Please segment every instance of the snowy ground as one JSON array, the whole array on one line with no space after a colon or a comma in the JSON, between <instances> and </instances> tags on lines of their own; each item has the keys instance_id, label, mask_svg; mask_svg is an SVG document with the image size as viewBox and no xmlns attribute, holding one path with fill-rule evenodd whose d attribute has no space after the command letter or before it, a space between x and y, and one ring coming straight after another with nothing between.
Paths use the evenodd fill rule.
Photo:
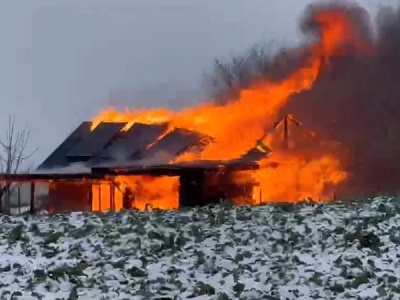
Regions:
<instances>
[{"instance_id":1,"label":"snowy ground","mask_svg":"<svg viewBox=\"0 0 400 300\"><path fill-rule=\"evenodd\" d=\"M0 217L0 299L219 299L400 299L400 198L381 198L355 204L291 205L248 207L222 207L206 208L176 212L129 212L98 214L76 214L53 216L40 216Z\"/></svg>"}]
</instances>

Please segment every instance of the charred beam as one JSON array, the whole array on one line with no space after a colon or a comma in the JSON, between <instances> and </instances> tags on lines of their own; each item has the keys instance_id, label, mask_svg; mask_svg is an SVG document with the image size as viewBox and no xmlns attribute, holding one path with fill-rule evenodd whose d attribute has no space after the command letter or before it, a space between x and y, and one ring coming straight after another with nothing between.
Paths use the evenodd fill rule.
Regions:
<instances>
[{"instance_id":1,"label":"charred beam","mask_svg":"<svg viewBox=\"0 0 400 300\"><path fill-rule=\"evenodd\" d=\"M72 181L93 180L97 180L106 179L106 176L103 174L93 174L89 173L81 174L64 174L60 173L50 174L41 174L35 173L37 174L0 174L0 180L7 182L36 182L59 181Z\"/></svg>"},{"instance_id":2,"label":"charred beam","mask_svg":"<svg viewBox=\"0 0 400 300\"><path fill-rule=\"evenodd\" d=\"M30 213L33 214L34 214L35 210L35 182L31 182L30 189Z\"/></svg>"},{"instance_id":3,"label":"charred beam","mask_svg":"<svg viewBox=\"0 0 400 300\"><path fill-rule=\"evenodd\" d=\"M92 168L92 173L95 174L120 175L138 175L161 176L180 176L189 172L204 172L209 173L242 171L259 169L259 164L254 162L232 162L224 164L220 163L208 162L203 164L198 163L194 164L176 164L149 166L140 166L118 167L96 167Z\"/></svg>"}]
</instances>

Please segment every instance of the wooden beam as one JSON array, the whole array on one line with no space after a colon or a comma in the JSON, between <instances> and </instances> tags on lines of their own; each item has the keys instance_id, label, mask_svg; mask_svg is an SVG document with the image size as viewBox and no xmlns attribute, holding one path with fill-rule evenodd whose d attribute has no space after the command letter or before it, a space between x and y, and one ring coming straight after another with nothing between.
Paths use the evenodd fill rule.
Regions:
<instances>
[{"instance_id":1,"label":"wooden beam","mask_svg":"<svg viewBox=\"0 0 400 300\"><path fill-rule=\"evenodd\" d=\"M90 211L93 211L93 185L90 185L90 188L88 192L88 200L87 198L88 204L88 209L89 207Z\"/></svg>"},{"instance_id":2,"label":"wooden beam","mask_svg":"<svg viewBox=\"0 0 400 300\"><path fill-rule=\"evenodd\" d=\"M18 201L18 214L22 213L21 212L21 199L20 190L20 186L21 185L17 186L17 195L18 199L17 197Z\"/></svg>"},{"instance_id":3,"label":"wooden beam","mask_svg":"<svg viewBox=\"0 0 400 300\"><path fill-rule=\"evenodd\" d=\"M0 181L11 182L38 182L61 181L71 181L94 180L102 180L106 179L106 176L102 174L83 173L81 174L62 174L58 173L46 174L35 173L33 174L0 174Z\"/></svg>"},{"instance_id":4,"label":"wooden beam","mask_svg":"<svg viewBox=\"0 0 400 300\"><path fill-rule=\"evenodd\" d=\"M131 175L165 176L180 176L183 174L194 172L203 172L207 173L239 171L256 170L260 167L258 163L252 162L235 162L233 161L225 164L217 162L194 163L171 164L163 165L144 166L110 167L92 167L92 174L102 174L111 176L113 175L118 176Z\"/></svg>"},{"instance_id":5,"label":"wooden beam","mask_svg":"<svg viewBox=\"0 0 400 300\"><path fill-rule=\"evenodd\" d=\"M30 189L30 212L32 215L35 211L35 182L31 182Z\"/></svg>"},{"instance_id":6,"label":"wooden beam","mask_svg":"<svg viewBox=\"0 0 400 300\"><path fill-rule=\"evenodd\" d=\"M219 172L232 172L237 171L256 170L260 168L259 164L255 162L245 162L238 160L233 160L229 161L204 161L189 163L181 163L161 165L145 166L126 166L120 167L116 166L110 167L93 167L90 173L75 173L71 174L59 173L48 173L0 174L0 181L7 182L41 182L64 181L81 181L85 180L90 181L107 180L111 180L110 177L121 175L122 176L136 175L139 176L143 175L152 176L180 176L187 173L196 172L214 173Z\"/></svg>"},{"instance_id":7,"label":"wooden beam","mask_svg":"<svg viewBox=\"0 0 400 300\"><path fill-rule=\"evenodd\" d=\"M115 197L114 199L115 193L115 186L111 183L109 184L110 190L110 210L114 212L115 210Z\"/></svg>"}]
</instances>

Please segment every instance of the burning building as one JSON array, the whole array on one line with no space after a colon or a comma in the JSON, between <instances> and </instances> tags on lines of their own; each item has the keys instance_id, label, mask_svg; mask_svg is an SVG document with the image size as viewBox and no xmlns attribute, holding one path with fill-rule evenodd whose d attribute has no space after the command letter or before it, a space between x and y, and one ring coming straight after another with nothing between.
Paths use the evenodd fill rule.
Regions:
<instances>
[{"instance_id":1,"label":"burning building","mask_svg":"<svg viewBox=\"0 0 400 300\"><path fill-rule=\"evenodd\" d=\"M335 81L330 72L353 57L353 62L361 64L369 59L376 47L367 32L368 28L360 25L366 14L359 6L333 2L329 4L311 5L307 11L300 27L307 37L302 45L287 52L296 54L296 64L286 69L284 76L278 78L265 76L257 77L233 99L221 105L208 103L173 111L162 108L158 109L117 111L112 109L104 110L90 122L82 123L43 163L34 174L13 176L9 175L7 180L24 180L49 181L48 204L52 211L89 209L98 210L119 209L123 207L144 209L149 206L165 209L172 209L184 205L201 205L227 198L233 199L237 203L256 203L268 201L297 201L309 197L318 200L332 200L332 191L351 177L348 171L351 166L341 155L354 149L354 140L362 135L352 135L348 140L327 134L328 130L321 130L320 124L336 119L342 120L346 115L344 106L335 106L335 102L324 103L322 97L312 97L313 92L326 98L324 83ZM313 134L301 134L297 139L289 140L288 124L301 125L289 114L276 124L278 117L293 111L318 132L318 136L324 139L310 144L305 140ZM302 103L315 99L319 106L312 102L307 106L299 104L297 99L303 99ZM269 130L273 128L282 130L283 138ZM345 134L354 130L353 126L340 131ZM335 90L329 96L337 98ZM337 111L333 119L330 111ZM336 122L335 129L340 128L340 123ZM350 117L357 117L359 110Z\"/></svg>"},{"instance_id":2,"label":"burning building","mask_svg":"<svg viewBox=\"0 0 400 300\"><path fill-rule=\"evenodd\" d=\"M266 140L274 135L280 136L278 145L288 153L293 150L289 138L296 132L293 127L300 128L302 133L310 137L312 133L302 129L302 124L294 119L292 115L287 115L274 125L271 131L263 134L250 149L237 158L222 160L180 160L181 158L195 156L201 158L202 153L215 142L212 137L187 129L172 127L167 123L155 123L151 124L118 122L100 122L94 126L92 122L84 122L67 137L33 173L26 174L3 175L2 179L17 182L29 182L30 203L32 211L38 199L41 207L53 212L72 211L99 211L127 209L133 208L138 209L156 208L163 209L174 209L184 206L201 206L228 199L238 204L255 204L263 201L262 189L256 175L280 169L280 163L270 159L272 151L266 144ZM264 196L270 197L271 193L267 190ZM18 197L22 193L18 187Z\"/></svg>"},{"instance_id":3,"label":"burning building","mask_svg":"<svg viewBox=\"0 0 400 300\"><path fill-rule=\"evenodd\" d=\"M270 153L255 147L237 159L223 161L217 160L170 163L185 153L201 153L212 141L211 137L197 132L181 128L170 128L167 123L146 124L142 123L102 122L93 128L92 122L84 122L75 129L32 174L9 175L7 180L31 182L31 198L35 199L35 186L47 185L48 189L47 195L42 200L42 207L54 212L77 210L116 210L133 208L145 209L149 206L164 209L173 209L182 206L191 206L202 205L228 198L244 200L252 195L254 182L236 184L233 178L237 172L255 169L260 166L256 162Z\"/></svg>"}]
</instances>

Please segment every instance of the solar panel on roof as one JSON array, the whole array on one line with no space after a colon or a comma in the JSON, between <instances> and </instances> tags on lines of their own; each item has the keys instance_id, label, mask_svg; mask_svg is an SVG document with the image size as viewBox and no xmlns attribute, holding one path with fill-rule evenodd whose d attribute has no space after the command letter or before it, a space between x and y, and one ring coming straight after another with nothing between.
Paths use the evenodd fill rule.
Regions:
<instances>
[{"instance_id":1,"label":"solar panel on roof","mask_svg":"<svg viewBox=\"0 0 400 300\"><path fill-rule=\"evenodd\" d=\"M152 158L157 157L157 164L164 163L168 163L177 156L181 153L186 150L190 147L196 145L204 136L196 132L180 128L176 128L154 144L144 153L137 157L139 159L148 159Z\"/></svg>"},{"instance_id":2,"label":"solar panel on roof","mask_svg":"<svg viewBox=\"0 0 400 300\"><path fill-rule=\"evenodd\" d=\"M63 167L68 165L67 157L67 153L81 140L83 136L90 134L91 122L84 122L74 130L50 155L46 159L37 169L47 169L57 167Z\"/></svg>"},{"instance_id":3,"label":"solar panel on roof","mask_svg":"<svg viewBox=\"0 0 400 300\"><path fill-rule=\"evenodd\" d=\"M114 123L102 122L88 135L75 146L72 150L68 152L67 157L85 157L89 158L93 156L102 150L110 141L114 137L122 130L126 123Z\"/></svg>"},{"instance_id":4,"label":"solar panel on roof","mask_svg":"<svg viewBox=\"0 0 400 300\"><path fill-rule=\"evenodd\" d=\"M90 162L94 164L105 160L109 160L119 158L126 160L138 154L154 141L168 129L168 123L156 124L151 124L135 123L125 132L124 132L122 137L114 142L108 147L100 152L100 153Z\"/></svg>"}]
</instances>

